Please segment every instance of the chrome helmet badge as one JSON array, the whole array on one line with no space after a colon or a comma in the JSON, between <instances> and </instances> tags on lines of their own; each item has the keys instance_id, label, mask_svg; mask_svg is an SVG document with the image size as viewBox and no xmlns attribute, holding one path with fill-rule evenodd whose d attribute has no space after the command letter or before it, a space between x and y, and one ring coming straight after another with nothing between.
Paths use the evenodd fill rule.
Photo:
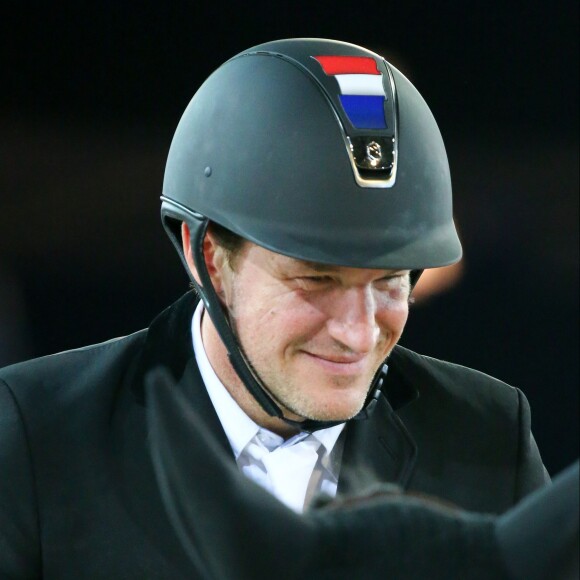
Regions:
<instances>
[{"instance_id":1,"label":"chrome helmet badge","mask_svg":"<svg viewBox=\"0 0 580 580\"><path fill-rule=\"evenodd\" d=\"M366 158L372 167L376 167L379 163L382 157L382 148L376 141L372 141L366 145Z\"/></svg>"}]
</instances>

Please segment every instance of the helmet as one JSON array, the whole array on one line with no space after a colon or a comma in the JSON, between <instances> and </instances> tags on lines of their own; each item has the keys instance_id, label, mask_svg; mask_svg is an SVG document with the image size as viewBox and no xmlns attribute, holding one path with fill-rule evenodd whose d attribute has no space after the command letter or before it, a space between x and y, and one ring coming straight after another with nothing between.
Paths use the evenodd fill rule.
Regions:
<instances>
[{"instance_id":1,"label":"helmet","mask_svg":"<svg viewBox=\"0 0 580 580\"><path fill-rule=\"evenodd\" d=\"M240 53L219 67L201 86L183 114L171 144L164 178L161 213L165 228L185 262L175 223L186 222L192 232L193 255L203 284L195 284L230 355L233 366L256 399L271 414L283 416L247 363L207 276L201 246L209 222L214 222L265 248L294 258L333 265L379 269L408 269L414 271L448 265L461 259L461 246L453 223L451 187L448 162L441 134L426 103L408 79L376 53L348 43L319 39L290 39L261 44ZM369 403L376 390L370 389Z\"/></svg>"}]
</instances>

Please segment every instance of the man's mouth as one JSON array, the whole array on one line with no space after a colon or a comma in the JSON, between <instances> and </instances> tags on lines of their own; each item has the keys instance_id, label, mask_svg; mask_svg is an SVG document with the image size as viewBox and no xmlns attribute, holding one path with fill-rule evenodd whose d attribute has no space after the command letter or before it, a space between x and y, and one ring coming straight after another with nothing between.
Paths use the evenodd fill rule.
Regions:
<instances>
[{"instance_id":1,"label":"man's mouth","mask_svg":"<svg viewBox=\"0 0 580 580\"><path fill-rule=\"evenodd\" d=\"M359 374L364 369L366 361L367 355L354 355L315 353L306 351L302 351L305 356L311 361L317 365L323 370L332 374L341 375L352 375Z\"/></svg>"}]
</instances>

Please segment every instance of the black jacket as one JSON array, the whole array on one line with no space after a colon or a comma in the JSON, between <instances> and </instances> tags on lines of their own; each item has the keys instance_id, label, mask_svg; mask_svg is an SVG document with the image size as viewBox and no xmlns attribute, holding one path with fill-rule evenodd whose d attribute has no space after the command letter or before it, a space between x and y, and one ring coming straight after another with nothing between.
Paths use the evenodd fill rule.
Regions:
<instances>
[{"instance_id":1,"label":"black jacket","mask_svg":"<svg viewBox=\"0 0 580 580\"><path fill-rule=\"evenodd\" d=\"M190 325L196 298L190 293L159 315L148 329L123 338L22 363L0 370L0 578L41 578L51 579L86 578L193 578L190 561L181 547L162 501L150 455L144 378L150 369L162 366L170 369L180 393L190 401L216 445L231 455L228 442L202 383L192 352ZM528 403L520 391L476 371L429 358L397 346L391 354L383 398L370 419L348 424L338 493L360 493L376 482L394 482L407 489L441 497L469 510L497 513L503 512L548 479L531 433ZM204 486L204 466L199 464L199 485ZM225 494L223 502L236 501ZM196 446L196 439L182 444ZM226 534L224 542L236 541Z\"/></svg>"}]
</instances>

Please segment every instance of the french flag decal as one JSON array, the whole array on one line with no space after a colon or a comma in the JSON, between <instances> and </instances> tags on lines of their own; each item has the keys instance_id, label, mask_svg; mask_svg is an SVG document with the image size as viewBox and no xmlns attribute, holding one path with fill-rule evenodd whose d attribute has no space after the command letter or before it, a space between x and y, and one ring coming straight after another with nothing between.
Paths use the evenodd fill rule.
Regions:
<instances>
[{"instance_id":1,"label":"french flag decal","mask_svg":"<svg viewBox=\"0 0 580 580\"><path fill-rule=\"evenodd\" d=\"M385 121L384 103L387 98L383 85L383 78L373 57L345 56L314 56L313 58L319 62L326 75L335 77L339 85L340 91L340 100L347 117L356 129L387 129L386 119Z\"/></svg>"}]
</instances>

